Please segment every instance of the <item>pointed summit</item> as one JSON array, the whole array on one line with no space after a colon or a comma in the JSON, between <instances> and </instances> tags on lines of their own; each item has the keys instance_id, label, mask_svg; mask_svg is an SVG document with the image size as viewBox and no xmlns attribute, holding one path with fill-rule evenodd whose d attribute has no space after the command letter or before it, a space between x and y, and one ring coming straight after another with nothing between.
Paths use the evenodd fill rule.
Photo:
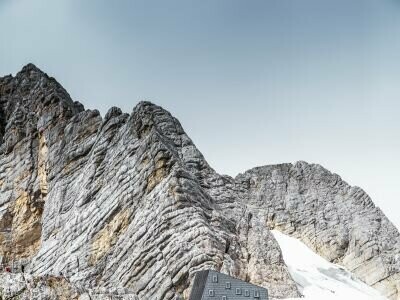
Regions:
<instances>
[{"instance_id":1,"label":"pointed summit","mask_svg":"<svg viewBox=\"0 0 400 300\"><path fill-rule=\"evenodd\" d=\"M42 76L46 76L48 75L44 72L42 70L32 63L29 63L26 65L17 73L16 77L26 76L31 77L33 74L34 76L32 77Z\"/></svg>"},{"instance_id":2,"label":"pointed summit","mask_svg":"<svg viewBox=\"0 0 400 300\"><path fill-rule=\"evenodd\" d=\"M12 151L15 145L31 134L36 132L38 128L44 128L52 123L56 124L70 118L84 110L83 105L78 102L74 102L61 84L41 70L33 64L29 63L23 67L21 71L17 73L15 77L11 76L3 77L0 83L0 115L1 119L0 128L0 136L5 141L0 143L6 145L4 149L5 153Z\"/></svg>"},{"instance_id":3,"label":"pointed summit","mask_svg":"<svg viewBox=\"0 0 400 300\"><path fill-rule=\"evenodd\" d=\"M31 72L29 71L39 72L44 74L44 72L35 65L33 63L29 63L23 67L21 71L22 72Z\"/></svg>"}]
</instances>

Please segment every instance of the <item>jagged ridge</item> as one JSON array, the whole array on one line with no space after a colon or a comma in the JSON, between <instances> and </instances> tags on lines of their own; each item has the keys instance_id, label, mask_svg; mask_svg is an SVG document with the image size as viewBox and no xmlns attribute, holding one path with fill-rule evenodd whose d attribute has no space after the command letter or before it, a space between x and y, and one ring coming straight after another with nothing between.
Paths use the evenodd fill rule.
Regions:
<instances>
[{"instance_id":1,"label":"jagged ridge","mask_svg":"<svg viewBox=\"0 0 400 300\"><path fill-rule=\"evenodd\" d=\"M200 269L212 268L269 288L273 298L298 296L298 291L286 268L278 245L268 229L275 228L300 238L323 256L348 267L364 281L382 291L393 300L399 298L399 233L363 191L349 186L338 177L319 166L305 163L260 167L240 175L235 179L217 174L207 163L176 119L168 112L149 102L140 102L129 116L112 107L103 119L97 110L84 110L82 105L71 100L67 92L54 80L30 64L14 77L8 76L0 78L0 127L3 138L0 148L0 225L1 254L5 260L15 259L28 262L33 276L47 275L67 277L71 284L82 287L81 293L93 291L102 287L122 288L142 299L187 299L194 273Z\"/></svg>"}]
</instances>

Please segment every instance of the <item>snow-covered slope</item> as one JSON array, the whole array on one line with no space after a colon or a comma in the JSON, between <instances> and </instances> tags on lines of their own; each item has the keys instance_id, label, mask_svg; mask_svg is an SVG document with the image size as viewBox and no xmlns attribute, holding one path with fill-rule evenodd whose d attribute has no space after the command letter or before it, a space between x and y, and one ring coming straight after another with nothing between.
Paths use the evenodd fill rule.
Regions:
<instances>
[{"instance_id":1,"label":"snow-covered slope","mask_svg":"<svg viewBox=\"0 0 400 300\"><path fill-rule=\"evenodd\" d=\"M382 300L387 299L379 294L380 293L359 280L355 278L353 274L342 267L331 263L327 261L315 253L300 241L296 239L283 234L279 231L273 230L272 232L279 244L282 250L284 260L289 268L289 272L297 284L301 292L304 296L306 300L324 300L337 299L345 300L349 299L360 300Z\"/></svg>"}]
</instances>

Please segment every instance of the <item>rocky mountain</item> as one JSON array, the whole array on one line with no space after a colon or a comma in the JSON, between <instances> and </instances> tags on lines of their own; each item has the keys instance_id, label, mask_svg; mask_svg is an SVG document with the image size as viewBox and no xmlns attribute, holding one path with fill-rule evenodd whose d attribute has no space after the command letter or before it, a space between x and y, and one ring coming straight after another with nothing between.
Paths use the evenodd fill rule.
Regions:
<instances>
[{"instance_id":1,"label":"rocky mountain","mask_svg":"<svg viewBox=\"0 0 400 300\"><path fill-rule=\"evenodd\" d=\"M73 101L59 83L30 63L14 76L0 77L0 254L4 264L24 265L25 274L5 273L0 274L0 286L6 298L18 295L22 299L29 299L36 293L40 299L102 299L112 294L129 299L188 299L192 280L197 271L211 268L268 288L272 298L299 297L300 293L286 266L279 246L270 230L275 229L299 239L327 260L344 266L363 281L391 299L400 299L400 236L398 231L361 188L348 186L340 177L318 165L301 162L254 168L234 178L217 174L209 165L175 118L169 112L149 102L140 102L129 115L114 107L102 118L97 110L85 110L82 104Z\"/></svg>"}]
</instances>

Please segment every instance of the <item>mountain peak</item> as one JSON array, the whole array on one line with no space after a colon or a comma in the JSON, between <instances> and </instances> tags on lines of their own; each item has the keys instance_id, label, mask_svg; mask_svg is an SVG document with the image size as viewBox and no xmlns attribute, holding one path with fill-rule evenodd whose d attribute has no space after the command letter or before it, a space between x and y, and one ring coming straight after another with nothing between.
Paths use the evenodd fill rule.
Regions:
<instances>
[{"instance_id":1,"label":"mountain peak","mask_svg":"<svg viewBox=\"0 0 400 300\"><path fill-rule=\"evenodd\" d=\"M83 107L72 100L62 86L34 65L28 63L16 77L9 76L0 82L0 194L0 232L8 234L1 236L0 255L5 263L23 263L33 280L59 274L70 283L70 288L94 286L89 290L76 292L96 295L105 288L127 289L136 299L187 299L195 272L211 268L269 289L271 298L297 297L301 294L282 256L281 249L269 229L274 229L301 240L326 260L340 263L360 279L392 299L399 299L400 261L394 258L399 256L400 234L364 192L345 183L340 177L317 165L302 162L255 168L231 180L212 169L173 115L161 107L146 101L140 102L129 116L116 107L111 108L103 121L96 110L83 111ZM32 288L28 284L21 292L27 299ZM10 290L4 284L0 276L0 288L4 291ZM44 284L50 294L53 286ZM78 298L67 294L66 299Z\"/></svg>"},{"instance_id":2,"label":"mountain peak","mask_svg":"<svg viewBox=\"0 0 400 300\"><path fill-rule=\"evenodd\" d=\"M44 72L40 70L36 65L32 63L30 63L26 64L25 66L23 66L22 70L23 72L35 70L34 71L42 72L42 73Z\"/></svg>"},{"instance_id":3,"label":"mountain peak","mask_svg":"<svg viewBox=\"0 0 400 300\"><path fill-rule=\"evenodd\" d=\"M46 73L42 71L42 70L32 63L29 63L24 66L23 67L17 74L17 76L20 75L28 74L29 75L33 74L40 75L46 75Z\"/></svg>"}]
</instances>

